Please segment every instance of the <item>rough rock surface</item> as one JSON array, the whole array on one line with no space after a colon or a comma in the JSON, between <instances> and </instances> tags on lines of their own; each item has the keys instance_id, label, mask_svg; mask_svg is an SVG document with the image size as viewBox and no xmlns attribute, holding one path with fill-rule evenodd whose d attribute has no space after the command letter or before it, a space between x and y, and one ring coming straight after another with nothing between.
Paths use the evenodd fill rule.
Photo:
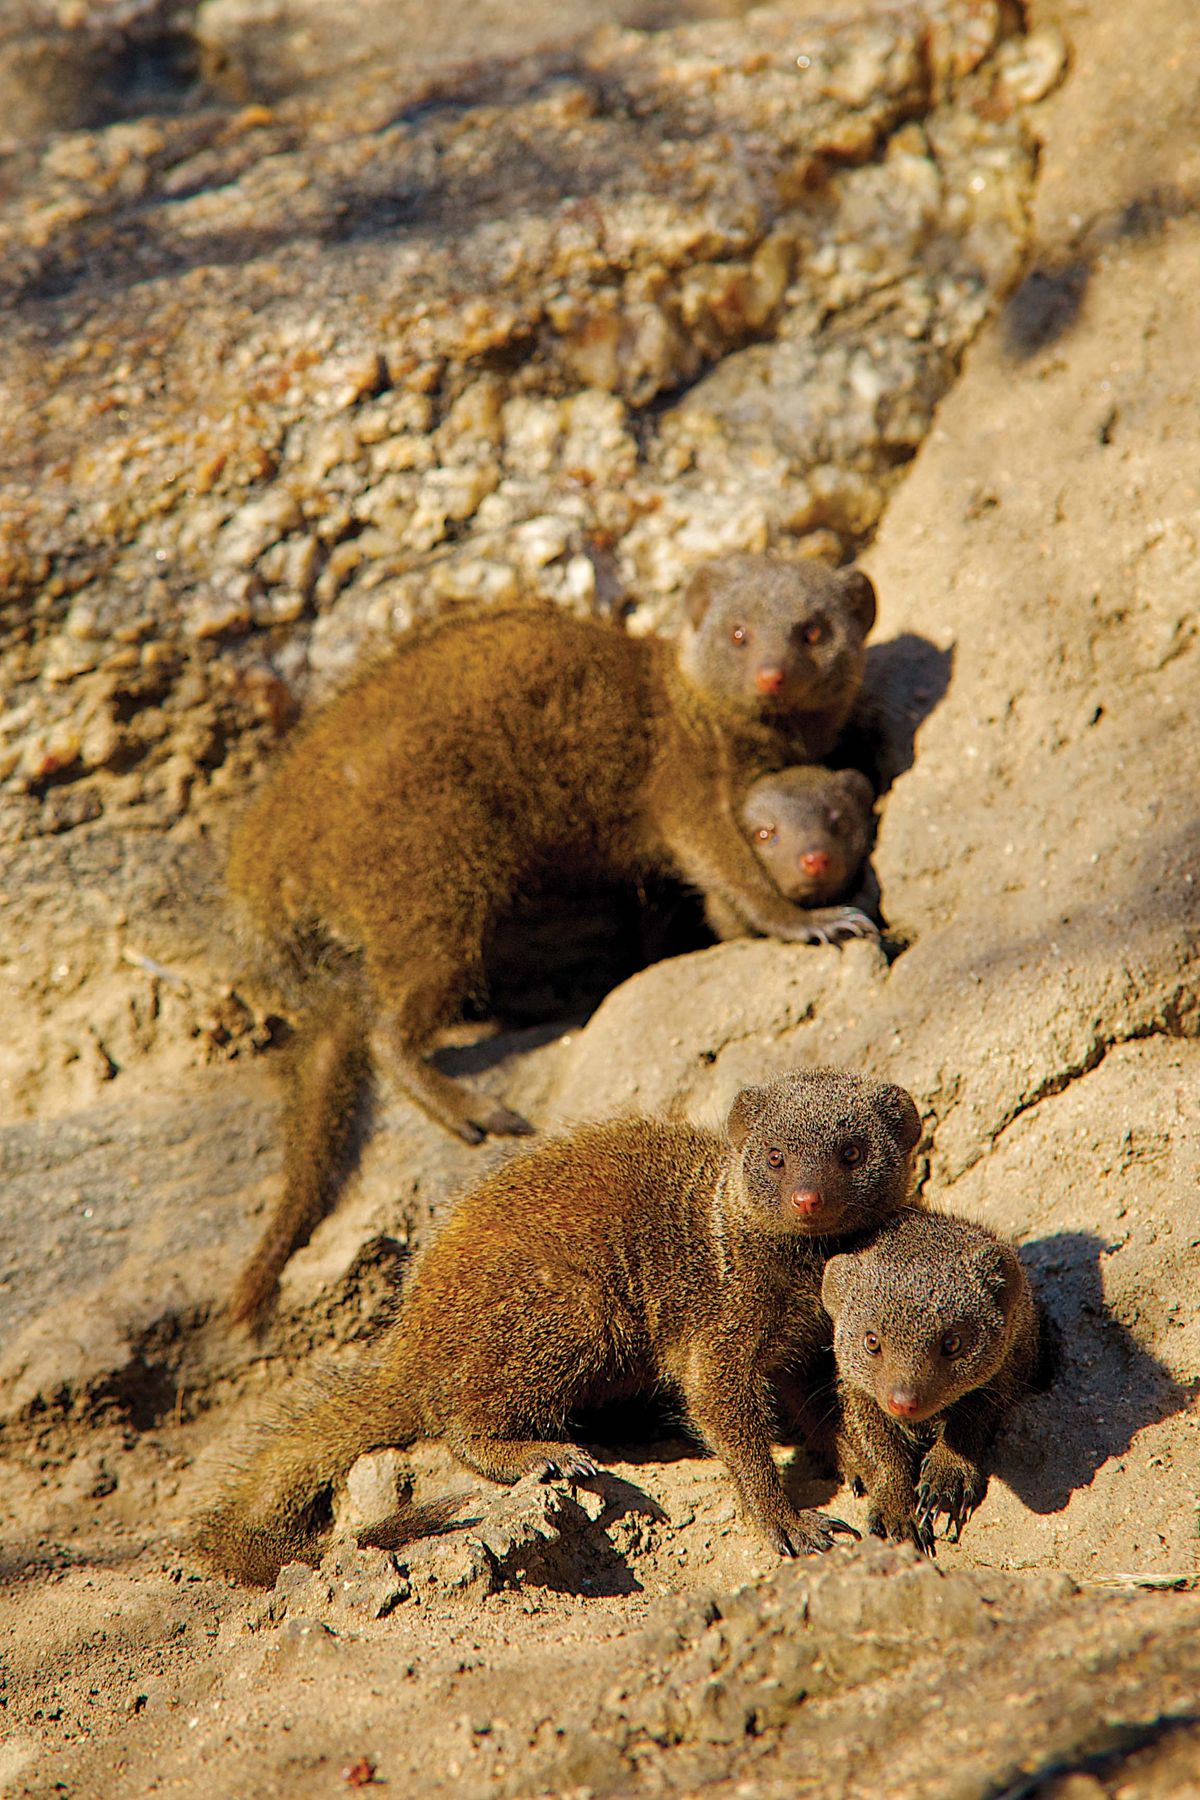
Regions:
<instances>
[{"instance_id":1,"label":"rough rock surface","mask_svg":"<svg viewBox=\"0 0 1200 1800\"><path fill-rule=\"evenodd\" d=\"M1094 0L910 0L899 5L526 8L464 0L404 35L407 9L331 5L27 0L0 24L3 482L0 504L0 973L3 977L0 1414L6 1586L0 1605L0 1794L329 1794L372 1780L431 1795L712 1794L1130 1799L1195 1791L1200 1227L1196 553L1200 522L1200 377L1189 353L1200 274L1200 145L1187 0L1122 10ZM484 1492L435 1445L359 1465L329 1558L249 1597L203 1576L186 1551L187 1520L244 1428L310 1355L352 1356L395 1308L408 1253L452 1195L505 1149L459 1147L388 1093L343 1204L290 1266L270 1335L234 1341L215 1311L279 1178L271 1080L277 999L248 983L221 903L219 863L230 820L280 730L355 659L416 615L525 590L670 630L680 577L713 550L771 545L799 555L862 551L882 597L870 678L885 715L890 774L875 860L889 936L839 952L746 941L658 962L615 989L587 1021L462 1040L443 1054L545 1125L636 1106L716 1119L738 1085L803 1061L842 1061L906 1083L926 1116L925 1192L1018 1236L1062 1343L1060 1379L1015 1419L983 1509L934 1565L874 1544L782 1569L746 1534L720 1471L658 1420L610 1420L595 1483ZM389 1549L389 1501L451 1499L456 1529ZM801 1452L780 1451L797 1501L862 1515Z\"/></svg>"}]
</instances>

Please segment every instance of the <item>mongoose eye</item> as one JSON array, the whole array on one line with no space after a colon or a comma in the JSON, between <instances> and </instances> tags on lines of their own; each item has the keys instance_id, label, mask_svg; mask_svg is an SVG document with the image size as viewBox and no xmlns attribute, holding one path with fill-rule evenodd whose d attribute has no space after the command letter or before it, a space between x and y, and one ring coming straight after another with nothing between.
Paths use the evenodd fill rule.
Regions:
<instances>
[{"instance_id":1,"label":"mongoose eye","mask_svg":"<svg viewBox=\"0 0 1200 1800\"><path fill-rule=\"evenodd\" d=\"M738 647L744 646L748 638L747 628L741 624L735 624L732 628L730 634L731 642Z\"/></svg>"},{"instance_id":2,"label":"mongoose eye","mask_svg":"<svg viewBox=\"0 0 1200 1800\"><path fill-rule=\"evenodd\" d=\"M758 828L754 834L756 842L765 844L774 841L777 836L777 829L773 825Z\"/></svg>"},{"instance_id":3,"label":"mongoose eye","mask_svg":"<svg viewBox=\"0 0 1200 1800\"><path fill-rule=\"evenodd\" d=\"M853 1143L847 1143L840 1149L840 1160L846 1167L854 1167L863 1160L864 1151L860 1145Z\"/></svg>"},{"instance_id":4,"label":"mongoose eye","mask_svg":"<svg viewBox=\"0 0 1200 1800\"><path fill-rule=\"evenodd\" d=\"M804 627L803 634L804 641L812 646L821 642L826 635L826 627L822 621L812 621Z\"/></svg>"},{"instance_id":5,"label":"mongoose eye","mask_svg":"<svg viewBox=\"0 0 1200 1800\"><path fill-rule=\"evenodd\" d=\"M867 1332L863 1338L864 1347L871 1356L879 1355L881 1347L879 1337L873 1332Z\"/></svg>"},{"instance_id":6,"label":"mongoose eye","mask_svg":"<svg viewBox=\"0 0 1200 1800\"><path fill-rule=\"evenodd\" d=\"M776 1169L781 1168L784 1164L785 1160L784 1153L779 1148L772 1148L768 1149L766 1157L767 1162L770 1167Z\"/></svg>"},{"instance_id":7,"label":"mongoose eye","mask_svg":"<svg viewBox=\"0 0 1200 1800\"><path fill-rule=\"evenodd\" d=\"M944 1335L941 1344L942 1353L949 1358L956 1357L962 1350L962 1338L958 1332L950 1332Z\"/></svg>"}]
</instances>

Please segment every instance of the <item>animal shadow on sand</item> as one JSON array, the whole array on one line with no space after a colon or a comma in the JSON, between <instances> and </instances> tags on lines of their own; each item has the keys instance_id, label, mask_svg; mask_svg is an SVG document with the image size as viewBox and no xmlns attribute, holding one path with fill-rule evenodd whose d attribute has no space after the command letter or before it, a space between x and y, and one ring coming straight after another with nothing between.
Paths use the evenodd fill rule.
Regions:
<instances>
[{"instance_id":1,"label":"animal shadow on sand","mask_svg":"<svg viewBox=\"0 0 1200 1800\"><path fill-rule=\"evenodd\" d=\"M1185 1409L1194 1395L1108 1311L1103 1297L1102 1260L1112 1247L1091 1232L1062 1232L1024 1244L1021 1252L1048 1327L1049 1355L1040 1388L1022 1404L999 1444L995 1472L1029 1509L1043 1515L1064 1509L1075 1491L1087 1487L1103 1464L1127 1451L1141 1428Z\"/></svg>"}]
</instances>

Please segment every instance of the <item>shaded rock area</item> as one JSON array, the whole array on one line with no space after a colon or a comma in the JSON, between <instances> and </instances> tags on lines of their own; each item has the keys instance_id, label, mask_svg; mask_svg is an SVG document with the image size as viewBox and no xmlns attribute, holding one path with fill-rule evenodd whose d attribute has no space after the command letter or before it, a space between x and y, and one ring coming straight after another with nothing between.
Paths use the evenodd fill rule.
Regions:
<instances>
[{"instance_id":1,"label":"shaded rock area","mask_svg":"<svg viewBox=\"0 0 1200 1800\"><path fill-rule=\"evenodd\" d=\"M1200 1372L1198 605L1200 381L1191 351L1200 278L1200 131L1188 0L1156 0L1133 15L1095 0L814 5L396 6L230 0L23 0L0 21L3 483L0 489L0 960L6 1027L0 1049L0 1461L3 1465L0 1795L329 1794L376 1783L429 1795L720 1794L1151 1800L1199 1780L1196 1395ZM704 949L672 897L639 926L627 898L516 924L496 991L519 1030L468 1022L440 1056L545 1127L632 1109L718 1120L739 1086L801 1063L843 1062L905 1083L923 1111L923 1192L1018 1237L1059 1344L1058 1378L1010 1423L985 1505L935 1563L872 1542L783 1568L745 1530L725 1478L664 1409L586 1421L595 1481L486 1490L436 1444L365 1458L350 1475L326 1558L252 1594L207 1577L186 1548L193 1510L298 1369L353 1359L397 1308L408 1258L456 1192L511 1149L458 1145L383 1088L343 1202L286 1270L278 1312L260 1341L234 1338L218 1311L280 1175L272 1077L288 1021L248 975L221 897L222 850L239 804L296 713L411 619L524 593L669 632L688 570L716 551L770 547L789 555L864 556L882 603L868 670L887 782L875 859L887 936L837 951L751 940ZM778 1450L790 1493L862 1525L863 1509L803 1447ZM406 1505L435 1508L437 1534L405 1542Z\"/></svg>"}]
</instances>

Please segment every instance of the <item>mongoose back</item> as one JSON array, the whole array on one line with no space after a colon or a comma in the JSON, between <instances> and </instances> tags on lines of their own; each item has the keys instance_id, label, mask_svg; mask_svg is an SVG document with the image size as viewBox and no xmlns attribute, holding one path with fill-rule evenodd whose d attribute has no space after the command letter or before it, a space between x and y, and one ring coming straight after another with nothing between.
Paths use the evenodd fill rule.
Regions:
<instances>
[{"instance_id":1,"label":"mongoose back","mask_svg":"<svg viewBox=\"0 0 1200 1800\"><path fill-rule=\"evenodd\" d=\"M869 853L873 836L873 789L867 777L855 769L835 770L801 765L763 775L751 785L739 809L740 824L766 870L784 897L808 908L814 931L821 931L828 920L835 935L852 936L847 908L830 905L852 891ZM715 898L706 904L706 917L718 937L738 937L747 929L732 903ZM875 925L861 912L858 935L877 936Z\"/></svg>"},{"instance_id":2,"label":"mongoose back","mask_svg":"<svg viewBox=\"0 0 1200 1800\"><path fill-rule=\"evenodd\" d=\"M864 574L745 557L702 568L685 595L686 626L677 645L533 605L454 618L413 633L303 727L249 807L234 839L228 870L231 891L272 965L310 1016L297 1035L285 1091L285 1189L231 1305L234 1318L253 1319L273 1295L281 1266L332 1203L354 1120L355 1069L366 1064L365 1038L399 1088L466 1141L531 1129L518 1114L452 1080L425 1060L433 1036L483 984L484 944L515 901L569 873L573 882L670 872L732 904L752 930L805 942L819 936L806 913L781 895L737 827L736 800L757 773L827 751L858 691L876 598Z\"/></svg>"},{"instance_id":3,"label":"mongoose back","mask_svg":"<svg viewBox=\"0 0 1200 1800\"><path fill-rule=\"evenodd\" d=\"M875 1535L909 1539L931 1552L938 1517L945 1514L947 1535L956 1542L966 1521L986 1495L988 1455L999 1427L1032 1382L1039 1365L1039 1321L1033 1291L1014 1247L984 1228L952 1215L906 1209L882 1227L865 1247L832 1257L825 1270L821 1297L834 1322L834 1347L842 1405L840 1450L843 1472L868 1499L870 1529Z\"/></svg>"},{"instance_id":4,"label":"mongoose back","mask_svg":"<svg viewBox=\"0 0 1200 1800\"><path fill-rule=\"evenodd\" d=\"M825 1260L837 1243L868 1231L906 1202L920 1121L905 1090L837 1070L812 1070L739 1093L723 1133L648 1118L589 1125L510 1160L457 1202L415 1269L398 1318L371 1359L272 1433L229 1484L197 1540L208 1561L246 1581L270 1581L284 1560L319 1558L327 1533L332 1491L360 1453L438 1436L469 1468L508 1484L531 1472L581 1478L593 1472L592 1460L567 1434L575 1410L644 1392L673 1391L696 1432L728 1466L748 1514L782 1554L825 1549L844 1525L790 1505L770 1452L769 1382L776 1372L802 1373L830 1336L819 1293Z\"/></svg>"}]
</instances>

